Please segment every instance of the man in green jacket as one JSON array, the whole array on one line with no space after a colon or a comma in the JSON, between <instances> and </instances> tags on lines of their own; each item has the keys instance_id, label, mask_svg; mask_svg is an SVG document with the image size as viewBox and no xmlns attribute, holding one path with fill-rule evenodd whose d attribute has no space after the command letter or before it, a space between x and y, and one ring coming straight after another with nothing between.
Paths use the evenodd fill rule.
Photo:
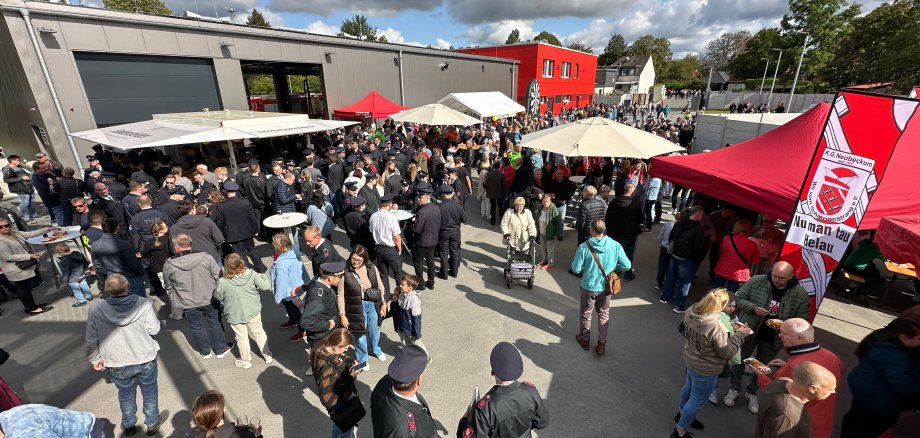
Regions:
<instances>
[{"instance_id":1,"label":"man in green jacket","mask_svg":"<svg viewBox=\"0 0 920 438\"><path fill-rule=\"evenodd\" d=\"M537 229L542 251L542 259L538 266L546 270L550 270L555 269L554 262L554 257L556 245L556 238L562 241L561 236L560 228L562 224L558 209L552 201L553 197L553 193L544 193L542 197L542 207L537 219Z\"/></svg>"},{"instance_id":2,"label":"man in green jacket","mask_svg":"<svg viewBox=\"0 0 920 438\"><path fill-rule=\"evenodd\" d=\"M774 264L769 275L754 276L740 288L736 295L739 320L754 330L754 334L746 338L741 348L741 358L754 357L762 363L767 363L775 358L782 345L776 330L766 324L767 319L777 319L784 320L792 318L808 319L810 314L810 297L794 275L792 265L782 260ZM731 366L730 389L722 401L727 406L733 406L741 388L745 365ZM757 414L758 410L757 395L758 385L756 376L752 376L744 396L752 413Z\"/></svg>"}]
</instances>

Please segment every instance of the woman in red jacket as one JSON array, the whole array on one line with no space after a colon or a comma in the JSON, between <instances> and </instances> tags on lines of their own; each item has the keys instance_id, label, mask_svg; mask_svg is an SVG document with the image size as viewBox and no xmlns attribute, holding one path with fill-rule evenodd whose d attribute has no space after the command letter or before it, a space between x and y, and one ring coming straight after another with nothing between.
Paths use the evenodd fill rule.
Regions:
<instances>
[{"instance_id":1,"label":"woman in red jacket","mask_svg":"<svg viewBox=\"0 0 920 438\"><path fill-rule=\"evenodd\" d=\"M713 287L724 287L732 292L737 292L741 285L750 279L750 265L759 263L761 257L758 245L749 239L753 224L746 220L739 220L734 225L732 235L724 236L720 244L720 256L714 270L715 276L713 282Z\"/></svg>"}]
</instances>

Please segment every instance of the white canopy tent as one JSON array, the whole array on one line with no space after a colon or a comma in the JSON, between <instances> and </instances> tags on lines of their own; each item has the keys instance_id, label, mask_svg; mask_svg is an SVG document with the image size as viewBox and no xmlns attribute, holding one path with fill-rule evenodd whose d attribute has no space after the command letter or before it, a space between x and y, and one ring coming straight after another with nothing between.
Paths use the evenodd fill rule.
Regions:
<instances>
[{"instance_id":1,"label":"white canopy tent","mask_svg":"<svg viewBox=\"0 0 920 438\"><path fill-rule=\"evenodd\" d=\"M113 126L69 134L74 137L124 150L206 142L227 142L232 166L236 166L235 154L230 140L265 138L319 132L339 128L357 123L356 121L337 121L310 119L307 115L232 110L155 114L152 120Z\"/></svg>"},{"instance_id":2,"label":"white canopy tent","mask_svg":"<svg viewBox=\"0 0 920 438\"><path fill-rule=\"evenodd\" d=\"M409 122L430 125L443 125L466 126L482 123L481 120L472 117L439 103L420 106L416 108L405 110L390 116L394 121Z\"/></svg>"},{"instance_id":3,"label":"white canopy tent","mask_svg":"<svg viewBox=\"0 0 920 438\"><path fill-rule=\"evenodd\" d=\"M567 156L613 157L640 158L645 159L681 150L682 147L654 134L602 117L592 117L523 135L522 143L525 147L552 152Z\"/></svg>"},{"instance_id":4,"label":"white canopy tent","mask_svg":"<svg viewBox=\"0 0 920 438\"><path fill-rule=\"evenodd\" d=\"M502 93L497 92L485 92L453 93L446 96L437 102L453 109L481 119L494 116L501 117L513 116L518 113L526 111L524 107Z\"/></svg>"}]
</instances>

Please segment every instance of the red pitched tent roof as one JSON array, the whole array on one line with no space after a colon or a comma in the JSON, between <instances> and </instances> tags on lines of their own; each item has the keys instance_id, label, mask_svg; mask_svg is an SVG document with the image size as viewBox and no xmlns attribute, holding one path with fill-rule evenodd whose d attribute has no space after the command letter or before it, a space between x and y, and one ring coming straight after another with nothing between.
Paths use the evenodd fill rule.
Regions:
<instances>
[{"instance_id":1,"label":"red pitched tent roof","mask_svg":"<svg viewBox=\"0 0 920 438\"><path fill-rule=\"evenodd\" d=\"M790 218L820 137L831 105L822 103L791 121L765 134L729 147L710 152L685 156L657 157L653 159L650 169L651 174L673 183L764 214L786 220ZM915 201L916 180L913 176L920 168L920 142L901 141L891 158L888 169L860 225L861 229L876 229L881 218L888 216L920 216L920 202ZM903 135L910 137L918 135L909 129Z\"/></svg>"},{"instance_id":2,"label":"red pitched tent roof","mask_svg":"<svg viewBox=\"0 0 920 438\"><path fill-rule=\"evenodd\" d=\"M334 117L355 119L372 118L385 118L391 115L410 108L398 105L387 99L375 91L371 91L369 94L354 104L334 110Z\"/></svg>"}]
</instances>

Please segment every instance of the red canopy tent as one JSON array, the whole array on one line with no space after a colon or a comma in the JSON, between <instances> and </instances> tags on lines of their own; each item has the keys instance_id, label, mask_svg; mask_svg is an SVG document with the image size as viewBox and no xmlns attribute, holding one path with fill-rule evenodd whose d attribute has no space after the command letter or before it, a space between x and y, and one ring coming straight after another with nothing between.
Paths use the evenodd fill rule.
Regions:
<instances>
[{"instance_id":1,"label":"red canopy tent","mask_svg":"<svg viewBox=\"0 0 920 438\"><path fill-rule=\"evenodd\" d=\"M915 267L920 267L920 251L916 250L920 247L920 217L886 217L881 220L875 239L885 257L897 263L912 263Z\"/></svg>"},{"instance_id":2,"label":"red canopy tent","mask_svg":"<svg viewBox=\"0 0 920 438\"><path fill-rule=\"evenodd\" d=\"M409 109L393 102L385 98L374 90L362 99L351 105L334 110L333 115L335 117L353 119L374 118L372 119L384 118L401 111Z\"/></svg>"},{"instance_id":3,"label":"red canopy tent","mask_svg":"<svg viewBox=\"0 0 920 438\"><path fill-rule=\"evenodd\" d=\"M830 104L822 103L791 121L765 134L729 147L706 153L683 156L657 157L652 160L650 173L674 184L691 189L745 208L785 220L790 218L830 110ZM920 169L920 144L905 144L895 150L884 177L860 225L860 229L876 229L883 216L920 216L920 203L916 199L916 174Z\"/></svg>"}]
</instances>

